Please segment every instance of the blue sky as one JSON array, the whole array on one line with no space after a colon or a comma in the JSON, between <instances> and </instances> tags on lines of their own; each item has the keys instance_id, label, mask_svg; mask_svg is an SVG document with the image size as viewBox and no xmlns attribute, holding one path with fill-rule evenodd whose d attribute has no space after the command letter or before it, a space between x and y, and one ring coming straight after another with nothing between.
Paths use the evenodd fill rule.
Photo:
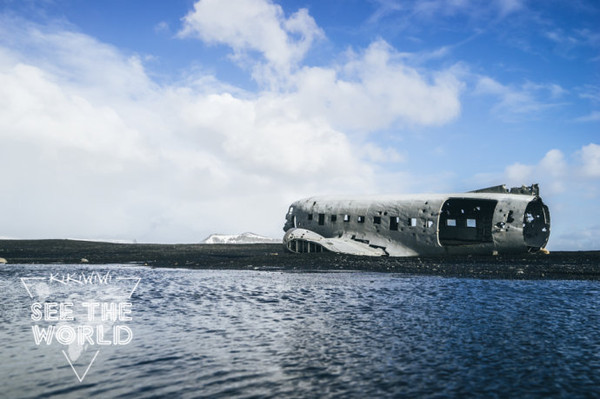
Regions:
<instances>
[{"instance_id":1,"label":"blue sky","mask_svg":"<svg viewBox=\"0 0 600 399\"><path fill-rule=\"evenodd\" d=\"M292 200L316 194L366 194L426 192L459 192L504 183L511 185L538 183L552 214L551 250L600 249L600 6L594 1L457 0L299 1L236 0L91 2L78 0L4 1L0 2L0 189L0 236L20 238L94 238L148 242L197 242L211 233L254 232L275 237L282 235L283 216Z\"/></svg>"}]
</instances>

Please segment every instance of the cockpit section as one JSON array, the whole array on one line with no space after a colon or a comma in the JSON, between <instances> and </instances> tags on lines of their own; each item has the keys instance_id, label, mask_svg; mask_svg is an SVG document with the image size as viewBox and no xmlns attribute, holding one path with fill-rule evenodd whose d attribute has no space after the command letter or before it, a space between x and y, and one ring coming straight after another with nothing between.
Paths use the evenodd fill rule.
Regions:
<instances>
[{"instance_id":1,"label":"cockpit section","mask_svg":"<svg viewBox=\"0 0 600 399\"><path fill-rule=\"evenodd\" d=\"M530 250L538 250L545 247L548 241L550 233L550 218L548 206L544 205L540 197L536 198L528 204L525 210L523 221L523 234L525 243Z\"/></svg>"}]
</instances>

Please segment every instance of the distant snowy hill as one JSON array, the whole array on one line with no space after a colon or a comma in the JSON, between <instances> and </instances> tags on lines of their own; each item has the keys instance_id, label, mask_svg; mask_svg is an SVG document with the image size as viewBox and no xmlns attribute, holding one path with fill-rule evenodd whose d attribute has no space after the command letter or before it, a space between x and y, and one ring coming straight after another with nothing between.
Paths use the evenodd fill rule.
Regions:
<instances>
[{"instance_id":1,"label":"distant snowy hill","mask_svg":"<svg viewBox=\"0 0 600 399\"><path fill-rule=\"evenodd\" d=\"M280 239L276 239L263 236L248 232L244 233L235 235L213 234L206 238L202 243L211 244L244 244L267 243L280 243L283 241Z\"/></svg>"}]
</instances>

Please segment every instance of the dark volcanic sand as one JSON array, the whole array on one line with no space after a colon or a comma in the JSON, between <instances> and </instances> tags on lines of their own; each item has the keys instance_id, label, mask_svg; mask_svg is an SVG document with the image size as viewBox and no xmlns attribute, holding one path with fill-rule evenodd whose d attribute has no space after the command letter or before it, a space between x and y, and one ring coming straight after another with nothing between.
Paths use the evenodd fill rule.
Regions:
<instances>
[{"instance_id":1,"label":"dark volcanic sand","mask_svg":"<svg viewBox=\"0 0 600 399\"><path fill-rule=\"evenodd\" d=\"M600 251L576 252L556 252L548 254L530 254L486 256L410 257L405 258L361 257L327 253L298 255L286 252L281 244L122 244L68 240L0 240L0 257L6 259L9 264L23 264L32 263L41 264L64 263L118 264L131 263L156 267L177 267L207 269L233 269L307 271L356 270L378 272L391 272L448 276L487 278L529 279L583 279L600 280Z\"/></svg>"}]
</instances>

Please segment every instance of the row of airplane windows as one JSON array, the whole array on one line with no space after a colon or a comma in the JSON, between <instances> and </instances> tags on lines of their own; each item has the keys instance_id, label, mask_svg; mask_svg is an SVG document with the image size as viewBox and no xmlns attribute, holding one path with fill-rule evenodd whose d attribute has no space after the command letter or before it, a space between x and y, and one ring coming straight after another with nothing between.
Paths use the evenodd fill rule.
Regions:
<instances>
[{"instance_id":1,"label":"row of airplane windows","mask_svg":"<svg viewBox=\"0 0 600 399\"><path fill-rule=\"evenodd\" d=\"M400 217L394 216L390 216L390 230L398 230L400 223ZM478 225L476 219L469 219L469 218L464 221L465 227L474 228ZM412 227L416 227L418 223L418 218L408 218L406 225ZM446 219L446 227L457 227L457 219ZM318 213L318 225L324 225L325 223L326 215L322 213ZM373 216L373 224L381 224L382 218L381 216ZM366 217L362 215L357 215L357 223L365 223ZM342 220L347 223L351 221L351 215L347 214L344 214ZM432 227L434 223L432 220L425 220L425 227ZM330 217L330 222L337 222L337 215L333 213ZM313 219L313 213L307 215L307 220L312 221Z\"/></svg>"}]
</instances>

